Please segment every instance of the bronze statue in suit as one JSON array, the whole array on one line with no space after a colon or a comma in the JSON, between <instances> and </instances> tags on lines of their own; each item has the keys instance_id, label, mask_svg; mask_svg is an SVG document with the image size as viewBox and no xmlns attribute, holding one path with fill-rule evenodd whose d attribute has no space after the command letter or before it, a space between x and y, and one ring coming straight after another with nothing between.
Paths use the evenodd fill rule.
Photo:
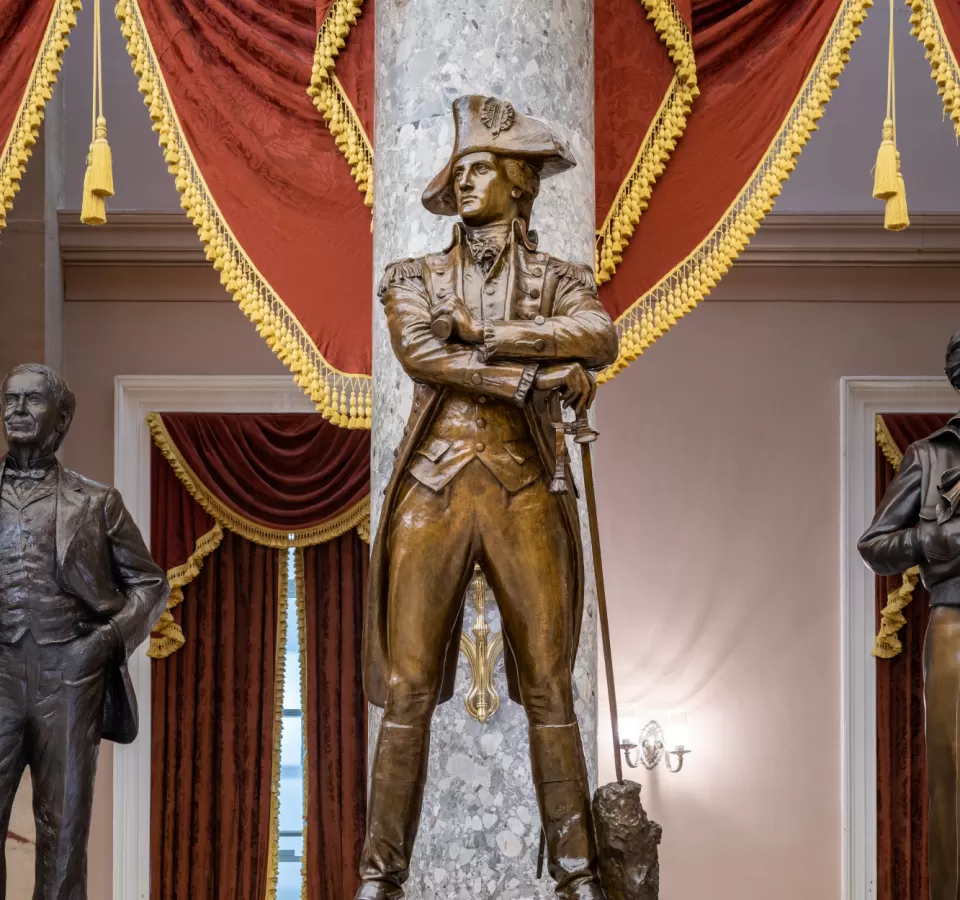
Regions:
<instances>
[{"instance_id":1,"label":"bronze statue in suit","mask_svg":"<svg viewBox=\"0 0 960 900\"><path fill-rule=\"evenodd\" d=\"M927 783L929 810L928 869L931 900L954 900L960 896L960 818L960 758L960 537L960 415L956 415L947 425L907 448L897 474L885 492L872 523L857 545L866 564L879 575L894 575L919 564L923 585L929 590L932 610L924 642L923 657ZM951 338L947 351L945 371L952 386L960 392L960 331Z\"/></svg>"},{"instance_id":2,"label":"bronze statue in suit","mask_svg":"<svg viewBox=\"0 0 960 900\"><path fill-rule=\"evenodd\" d=\"M418 826L433 709L452 695L465 593L475 562L481 565L495 593L501 614L510 694L528 713L533 775L547 843L549 868L562 898L600 898L586 771L573 704L572 673L582 616L583 564L576 500L570 493L557 493L556 427L562 403L582 414L594 398L594 371L612 363L618 351L615 327L598 301L592 267L557 259L539 250L528 220L542 179L575 165L567 149L543 122L527 117L496 97L461 97L452 105L457 138L450 161L423 193L423 204L434 214L461 216L444 251L389 265L379 287L395 353L415 384L413 405L389 485L373 550L363 641L365 688L369 701L386 709L374 760L359 900L390 900L401 897ZM564 457L560 458L559 483L573 484Z\"/></svg>"},{"instance_id":3,"label":"bronze statue in suit","mask_svg":"<svg viewBox=\"0 0 960 900\"><path fill-rule=\"evenodd\" d=\"M146 638L165 606L169 591L164 573L155 565L117 491L84 478L60 465L55 454L71 423L76 402L64 379L42 365L17 366L2 382L3 430L9 453L0 467L0 841L5 840L14 798L25 767L31 767L36 834L35 900L86 900L86 853L100 737L122 743L134 741L138 728L136 700L125 661ZM0 871L0 900L7 894L5 864Z\"/></svg>"}]
</instances>

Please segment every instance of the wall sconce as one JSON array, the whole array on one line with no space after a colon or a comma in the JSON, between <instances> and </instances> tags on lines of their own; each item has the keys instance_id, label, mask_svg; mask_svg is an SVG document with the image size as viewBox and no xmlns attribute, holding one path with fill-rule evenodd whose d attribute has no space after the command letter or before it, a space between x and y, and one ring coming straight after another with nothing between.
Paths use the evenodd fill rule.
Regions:
<instances>
[{"instance_id":1,"label":"wall sconce","mask_svg":"<svg viewBox=\"0 0 960 900\"><path fill-rule=\"evenodd\" d=\"M670 748L668 749L663 727L655 720L649 722L641 729L637 742L626 739L621 739L620 746L627 764L632 768L637 768L641 765L648 770L653 770L662 760L669 771L675 773L681 771L685 756L690 753L688 728L685 714L678 714L672 717L669 730ZM672 764L671 757L676 757L676 763Z\"/></svg>"}]
</instances>

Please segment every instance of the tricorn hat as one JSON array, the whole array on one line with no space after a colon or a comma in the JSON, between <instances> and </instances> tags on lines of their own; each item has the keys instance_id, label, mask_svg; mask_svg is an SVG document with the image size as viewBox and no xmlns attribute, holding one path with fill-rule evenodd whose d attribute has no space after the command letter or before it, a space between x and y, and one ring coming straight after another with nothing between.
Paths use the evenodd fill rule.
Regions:
<instances>
[{"instance_id":1,"label":"tricorn hat","mask_svg":"<svg viewBox=\"0 0 960 900\"><path fill-rule=\"evenodd\" d=\"M422 195L422 203L427 210L438 215L457 215L457 208L453 188L453 170L458 160L467 153L486 152L526 159L538 165L541 178L552 176L575 166L576 162L567 147L544 122L516 111L510 102L492 97L471 95L461 97L454 101L452 108L455 128L454 148L447 164L432 180Z\"/></svg>"}]
</instances>

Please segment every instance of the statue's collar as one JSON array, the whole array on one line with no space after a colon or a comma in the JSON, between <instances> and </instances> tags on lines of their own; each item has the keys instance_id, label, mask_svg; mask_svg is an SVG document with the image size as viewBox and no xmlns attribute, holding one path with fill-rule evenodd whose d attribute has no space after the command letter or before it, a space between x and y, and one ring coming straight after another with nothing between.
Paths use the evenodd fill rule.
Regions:
<instances>
[{"instance_id":1,"label":"statue's collar","mask_svg":"<svg viewBox=\"0 0 960 900\"><path fill-rule=\"evenodd\" d=\"M519 244L532 253L537 249L538 237L536 231L528 229L526 222L520 218L516 218L510 224L510 230L507 243L514 242ZM453 227L452 240L446 249L447 253L455 247L464 245L467 240L467 228L462 221L458 221Z\"/></svg>"},{"instance_id":2,"label":"statue's collar","mask_svg":"<svg viewBox=\"0 0 960 900\"><path fill-rule=\"evenodd\" d=\"M57 465L57 459L55 454L51 454L40 458L29 461L26 469L33 471L49 471ZM4 468L8 470L21 471L21 467L13 455L8 453L4 463Z\"/></svg>"}]
</instances>

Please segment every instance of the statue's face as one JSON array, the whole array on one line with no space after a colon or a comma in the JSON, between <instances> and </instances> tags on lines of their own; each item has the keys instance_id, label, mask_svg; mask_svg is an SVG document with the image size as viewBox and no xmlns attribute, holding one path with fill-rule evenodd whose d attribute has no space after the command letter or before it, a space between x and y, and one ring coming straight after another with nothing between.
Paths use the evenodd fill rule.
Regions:
<instances>
[{"instance_id":1,"label":"statue's face","mask_svg":"<svg viewBox=\"0 0 960 900\"><path fill-rule=\"evenodd\" d=\"M3 421L4 435L8 445L19 445L34 446L40 449L52 451L56 442L57 433L62 423L62 417L46 379L41 374L21 372L10 376L3 386Z\"/></svg>"},{"instance_id":2,"label":"statue's face","mask_svg":"<svg viewBox=\"0 0 960 900\"><path fill-rule=\"evenodd\" d=\"M475 152L462 156L454 168L453 182L458 211L463 221L468 225L477 226L510 220L518 216L519 210L517 199L512 196L513 185L507 175L498 156L488 152Z\"/></svg>"}]
</instances>

